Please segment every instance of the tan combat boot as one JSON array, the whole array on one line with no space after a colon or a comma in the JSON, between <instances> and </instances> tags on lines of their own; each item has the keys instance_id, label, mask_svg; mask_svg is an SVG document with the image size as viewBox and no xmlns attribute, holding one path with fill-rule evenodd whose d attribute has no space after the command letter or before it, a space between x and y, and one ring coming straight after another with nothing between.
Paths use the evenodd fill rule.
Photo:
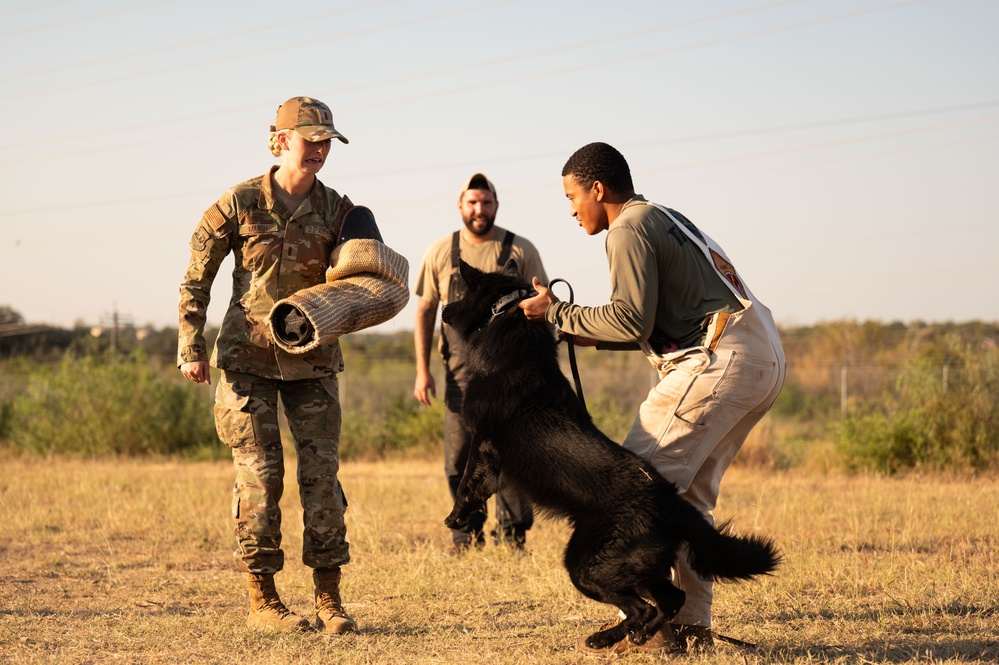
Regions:
<instances>
[{"instance_id":1,"label":"tan combat boot","mask_svg":"<svg viewBox=\"0 0 999 665\"><path fill-rule=\"evenodd\" d=\"M247 626L263 631L288 632L303 632L311 630L311 626L307 619L293 613L282 603L275 589L273 574L260 574L248 573L247 578L250 602L250 611L247 621Z\"/></svg>"},{"instance_id":2,"label":"tan combat boot","mask_svg":"<svg viewBox=\"0 0 999 665\"><path fill-rule=\"evenodd\" d=\"M339 588L341 577L341 570L338 566L330 568L318 568L314 570L313 575L315 586L315 597L317 617L315 626L317 630L338 634L356 632L358 624L343 610Z\"/></svg>"}]
</instances>

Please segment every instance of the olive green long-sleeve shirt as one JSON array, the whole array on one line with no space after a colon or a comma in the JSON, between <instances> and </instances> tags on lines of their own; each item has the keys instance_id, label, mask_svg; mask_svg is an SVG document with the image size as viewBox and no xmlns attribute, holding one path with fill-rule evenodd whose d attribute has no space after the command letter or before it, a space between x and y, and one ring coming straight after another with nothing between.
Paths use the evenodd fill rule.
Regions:
<instances>
[{"instance_id":1,"label":"olive green long-sleeve shirt","mask_svg":"<svg viewBox=\"0 0 999 665\"><path fill-rule=\"evenodd\" d=\"M610 271L611 295L609 304L597 307L587 307L561 302L552 302L546 313L547 322L556 324L562 331L599 340L602 347L631 347L648 339L654 330L682 348L702 344L710 315L716 312L738 312L742 306L700 250L665 214L637 195L626 203L621 213L607 231L605 245ZM681 214L672 211L681 223L690 223Z\"/></svg>"}]
</instances>

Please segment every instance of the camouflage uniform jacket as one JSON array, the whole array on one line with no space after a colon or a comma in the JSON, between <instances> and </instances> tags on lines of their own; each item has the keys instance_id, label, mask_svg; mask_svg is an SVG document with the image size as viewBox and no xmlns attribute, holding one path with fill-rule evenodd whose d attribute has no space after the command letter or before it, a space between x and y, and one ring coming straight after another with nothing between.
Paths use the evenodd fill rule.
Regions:
<instances>
[{"instance_id":1,"label":"camouflage uniform jacket","mask_svg":"<svg viewBox=\"0 0 999 665\"><path fill-rule=\"evenodd\" d=\"M324 282L331 254L345 214L353 206L348 198L325 186L317 179L309 195L292 214L274 194L272 176L276 165L269 173L247 181L232 188L204 213L191 240L191 259L180 288L178 363L208 360L204 331L212 284L223 260L232 251L236 263L232 275L232 296L217 338L211 364L219 369L252 374L270 379L295 380L329 376L344 369L338 340L303 355L290 355L276 348L266 321L275 302L305 288Z\"/></svg>"}]
</instances>

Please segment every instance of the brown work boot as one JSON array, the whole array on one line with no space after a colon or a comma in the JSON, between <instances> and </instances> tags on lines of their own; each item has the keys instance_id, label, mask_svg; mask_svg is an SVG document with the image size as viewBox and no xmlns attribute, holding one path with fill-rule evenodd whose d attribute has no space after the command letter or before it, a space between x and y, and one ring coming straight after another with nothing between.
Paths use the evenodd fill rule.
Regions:
<instances>
[{"instance_id":1,"label":"brown work boot","mask_svg":"<svg viewBox=\"0 0 999 665\"><path fill-rule=\"evenodd\" d=\"M273 574L260 574L248 573L247 578L247 585L249 590L250 606L250 612L246 622L249 627L264 631L287 632L305 632L311 630L311 625L306 619L292 612L282 603L275 589Z\"/></svg>"},{"instance_id":2,"label":"brown work boot","mask_svg":"<svg viewBox=\"0 0 999 665\"><path fill-rule=\"evenodd\" d=\"M674 633L681 650L697 653L705 653L714 650L714 642L711 628L697 625L675 624L671 624Z\"/></svg>"},{"instance_id":3,"label":"brown work boot","mask_svg":"<svg viewBox=\"0 0 999 665\"><path fill-rule=\"evenodd\" d=\"M667 622L664 626L641 645L633 643L630 638L626 636L621 640L605 648L595 648L587 645L586 640L591 635L584 635L579 638L576 645L577 650L588 655L609 658L620 656L630 652L641 652L659 655L676 654L681 653L683 649L676 639L671 625ZM619 616L613 620L602 625L596 632L606 630L620 623L623 619Z\"/></svg>"},{"instance_id":4,"label":"brown work boot","mask_svg":"<svg viewBox=\"0 0 999 665\"><path fill-rule=\"evenodd\" d=\"M339 587L341 579L341 570L338 566L331 568L318 568L314 570L313 575L315 586L315 597L317 617L315 626L317 630L337 634L357 632L357 624L346 612L342 606Z\"/></svg>"}]
</instances>

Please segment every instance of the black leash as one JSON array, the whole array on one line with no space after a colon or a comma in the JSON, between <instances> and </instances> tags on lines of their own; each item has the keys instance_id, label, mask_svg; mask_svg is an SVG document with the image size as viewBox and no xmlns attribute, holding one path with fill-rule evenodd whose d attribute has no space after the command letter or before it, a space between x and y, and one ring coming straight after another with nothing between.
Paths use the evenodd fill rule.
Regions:
<instances>
[{"instance_id":1,"label":"black leash","mask_svg":"<svg viewBox=\"0 0 999 665\"><path fill-rule=\"evenodd\" d=\"M712 634L715 638L735 646L749 650L756 650L757 645L718 633L712 630Z\"/></svg>"},{"instance_id":2,"label":"black leash","mask_svg":"<svg viewBox=\"0 0 999 665\"><path fill-rule=\"evenodd\" d=\"M574 347L574 335L563 333L565 339L568 345L568 352L571 370L577 396L585 411L586 409L585 402L578 370ZM559 282L565 283L569 290L569 298L568 302L572 304L574 300L574 292L569 282L562 278L555 278L548 283L548 287L551 291L552 286Z\"/></svg>"}]
</instances>

